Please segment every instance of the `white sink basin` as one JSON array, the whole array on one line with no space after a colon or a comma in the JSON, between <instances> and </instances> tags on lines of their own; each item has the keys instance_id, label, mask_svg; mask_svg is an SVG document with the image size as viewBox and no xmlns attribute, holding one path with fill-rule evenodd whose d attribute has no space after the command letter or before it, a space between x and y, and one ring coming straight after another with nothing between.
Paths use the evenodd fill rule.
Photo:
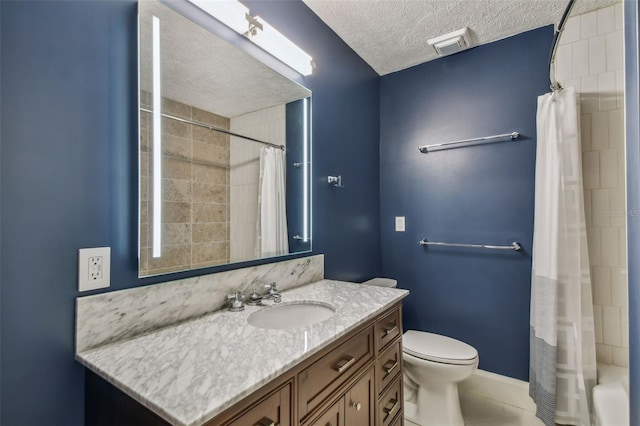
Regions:
<instances>
[{"instance_id":1,"label":"white sink basin","mask_svg":"<svg viewBox=\"0 0 640 426\"><path fill-rule=\"evenodd\" d=\"M292 303L278 305L260 310L250 315L246 321L251 325L259 328L272 329L286 329L305 326L326 320L335 314L335 309L329 305L321 302L294 302Z\"/></svg>"}]
</instances>

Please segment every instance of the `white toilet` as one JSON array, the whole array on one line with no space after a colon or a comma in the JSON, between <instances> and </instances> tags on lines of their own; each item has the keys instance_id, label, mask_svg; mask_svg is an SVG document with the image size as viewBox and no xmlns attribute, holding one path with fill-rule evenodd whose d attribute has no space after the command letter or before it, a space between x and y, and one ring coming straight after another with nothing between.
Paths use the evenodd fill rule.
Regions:
<instances>
[{"instance_id":1,"label":"white toilet","mask_svg":"<svg viewBox=\"0 0 640 426\"><path fill-rule=\"evenodd\" d=\"M403 352L405 395L405 417L410 421L421 426L463 426L464 422L460 408L458 393L458 383L470 377L477 368L479 360L477 350L471 346L458 340L437 334L412 330L407 330L403 336Z\"/></svg>"},{"instance_id":2,"label":"white toilet","mask_svg":"<svg viewBox=\"0 0 640 426\"><path fill-rule=\"evenodd\" d=\"M458 383L470 377L478 367L479 358L477 350L468 344L452 338L432 333L409 330L404 333L402 342L403 348L405 414L406 420L421 426L464 426L458 395ZM397 280L382 278L375 278L362 284L390 287L397 287Z\"/></svg>"}]
</instances>

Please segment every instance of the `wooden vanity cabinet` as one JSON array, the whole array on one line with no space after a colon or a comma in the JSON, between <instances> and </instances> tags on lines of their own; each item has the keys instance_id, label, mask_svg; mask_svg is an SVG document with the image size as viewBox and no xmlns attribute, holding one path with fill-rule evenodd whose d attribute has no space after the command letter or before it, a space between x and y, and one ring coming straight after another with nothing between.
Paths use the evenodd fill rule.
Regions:
<instances>
[{"instance_id":1,"label":"wooden vanity cabinet","mask_svg":"<svg viewBox=\"0 0 640 426\"><path fill-rule=\"evenodd\" d=\"M205 426L403 426L402 347L401 305L399 301L396 305L348 333L261 388L208 421ZM147 425L168 425L165 421L112 386L91 373L92 380L99 380L98 385L87 383L87 400L92 402L86 406L86 425L95 424L117 426L124 424ZM110 408L125 403L131 410L130 417L118 417L118 423L105 421L94 423L90 419L97 419L109 412ZM104 388L124 399L111 400L107 406ZM149 417L153 422L138 421L145 416ZM103 388L102 394L97 394L94 390Z\"/></svg>"}]
</instances>

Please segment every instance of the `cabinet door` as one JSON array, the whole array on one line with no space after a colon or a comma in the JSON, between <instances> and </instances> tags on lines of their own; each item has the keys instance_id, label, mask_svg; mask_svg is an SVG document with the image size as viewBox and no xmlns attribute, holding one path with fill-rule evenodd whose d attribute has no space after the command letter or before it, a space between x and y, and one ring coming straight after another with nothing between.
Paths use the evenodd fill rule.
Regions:
<instances>
[{"instance_id":1,"label":"cabinet door","mask_svg":"<svg viewBox=\"0 0 640 426\"><path fill-rule=\"evenodd\" d=\"M374 374L373 369L371 369L345 394L345 418L347 426L369 426L374 425L375 411L375 403Z\"/></svg>"},{"instance_id":2,"label":"cabinet door","mask_svg":"<svg viewBox=\"0 0 640 426\"><path fill-rule=\"evenodd\" d=\"M351 426L351 424L345 421L345 399L344 397L340 399L326 411L316 420L307 426L344 426L348 425Z\"/></svg>"},{"instance_id":3,"label":"cabinet door","mask_svg":"<svg viewBox=\"0 0 640 426\"><path fill-rule=\"evenodd\" d=\"M228 426L290 426L292 421L291 402L291 384L289 383L276 391L229 423Z\"/></svg>"}]
</instances>

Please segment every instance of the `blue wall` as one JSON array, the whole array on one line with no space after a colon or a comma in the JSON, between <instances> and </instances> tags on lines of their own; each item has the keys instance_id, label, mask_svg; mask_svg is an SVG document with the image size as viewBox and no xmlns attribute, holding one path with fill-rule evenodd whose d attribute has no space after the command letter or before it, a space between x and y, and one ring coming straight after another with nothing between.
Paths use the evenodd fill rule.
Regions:
<instances>
[{"instance_id":1,"label":"blue wall","mask_svg":"<svg viewBox=\"0 0 640 426\"><path fill-rule=\"evenodd\" d=\"M552 27L545 27L382 77L381 82L381 127L380 158L382 267L384 276L398 278L399 286L412 291L404 305L405 327L435 332L461 339L479 349L481 369L525 380L528 376L530 278L533 223L536 114L537 96L548 91L548 59L553 33ZM415 148L421 145L512 132L519 131L523 138L515 142L502 142L422 153ZM433 241L494 244L508 244L518 240L526 250L522 253L446 248L423 248L416 243L423 238ZM406 233L394 232L394 216L406 216Z\"/></svg>"},{"instance_id":2,"label":"blue wall","mask_svg":"<svg viewBox=\"0 0 640 426\"><path fill-rule=\"evenodd\" d=\"M625 75L626 85L625 89L626 139L627 193L627 210L633 212L640 211L640 108L638 38L639 18L637 0L626 0L624 4L625 24ZM640 219L637 214L631 214L627 216L628 248L629 312L629 336L630 352L629 359L634 361L630 362L630 425L640 424L640 367L637 362L640 357L640 320L638 312L640 308Z\"/></svg>"},{"instance_id":3,"label":"blue wall","mask_svg":"<svg viewBox=\"0 0 640 426\"><path fill-rule=\"evenodd\" d=\"M137 14L134 0L116 1L0 1L1 57L2 66L0 207L1 271L1 424L26 426L40 424L83 425L84 369L73 359L74 301L77 294L77 250L83 247L112 246L112 290L142 285L194 274L181 274L143 279L137 279L137 93ZM378 76L299 0L250 2L251 8L313 55L319 68L305 83L313 92L313 129L314 253L326 253L326 275L333 278L357 280L380 274L378 190L379 170ZM327 174L343 174L349 187L338 194L325 183Z\"/></svg>"}]
</instances>

